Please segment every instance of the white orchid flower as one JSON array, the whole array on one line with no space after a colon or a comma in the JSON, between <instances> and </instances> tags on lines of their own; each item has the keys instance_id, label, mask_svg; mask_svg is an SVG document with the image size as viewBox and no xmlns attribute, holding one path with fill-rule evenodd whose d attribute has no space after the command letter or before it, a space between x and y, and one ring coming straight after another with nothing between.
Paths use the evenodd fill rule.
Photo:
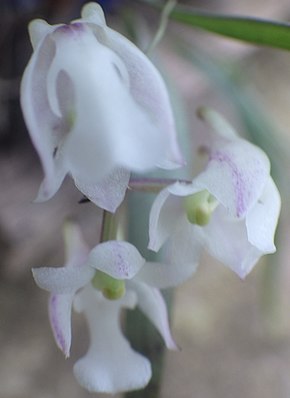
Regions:
<instances>
[{"instance_id":1,"label":"white orchid flower","mask_svg":"<svg viewBox=\"0 0 290 398\"><path fill-rule=\"evenodd\" d=\"M172 169L184 164L177 142L173 117L167 92L163 81L158 71L144 54L132 43L123 36L107 26L101 7L95 3L87 3L82 10L82 18L67 25L50 25L42 20L33 20L28 27L34 51L25 71L21 86L21 104L27 127L34 145L40 157L45 175L38 194L37 201L45 201L53 196L68 173L72 176L76 185L82 193L99 206L113 212L123 199L128 183L130 171L143 172L157 167Z\"/></svg>"},{"instance_id":2,"label":"white orchid flower","mask_svg":"<svg viewBox=\"0 0 290 398\"><path fill-rule=\"evenodd\" d=\"M108 241L100 244L90 251L84 243L80 232L77 226L70 223L66 231L70 234L66 240L68 249L67 254L68 260L64 267L56 268L46 267L33 269L33 276L38 286L50 292L49 309L50 321L56 343L66 356L69 356L71 341L71 309L73 305L77 312L83 312L88 323L90 335L90 343L87 353L77 361L74 367L74 374L80 385L92 392L100 392L113 393L143 388L149 381L151 377L151 366L147 358L134 351L123 335L120 328L120 315L122 308L133 308L137 304L155 326L162 336L167 347L171 349L177 349L170 332L166 307L160 291L154 286L154 272L159 272L160 276L157 280L157 287L162 279L163 287L172 284L172 276L167 276L167 269L161 264L156 264L156 270L151 263L147 264L134 246L126 242L120 241ZM115 294L115 300L109 300L104 296ZM101 290L94 288L98 284Z\"/></svg>"},{"instance_id":3,"label":"white orchid flower","mask_svg":"<svg viewBox=\"0 0 290 398\"><path fill-rule=\"evenodd\" d=\"M204 109L202 115L204 119L208 120L217 131L209 137L208 144L203 150L208 154L208 162L206 168L190 183L177 182L161 191L153 204L150 215L149 248L158 251L165 242L171 267L178 267L178 281L187 279L195 270L198 264L201 250L205 248L211 255L233 270L242 278L248 274L262 255L275 252L274 235L280 211L281 202L278 190L270 175L270 166L268 158L261 149L243 139L239 138L229 125L215 112Z\"/></svg>"}]
</instances>

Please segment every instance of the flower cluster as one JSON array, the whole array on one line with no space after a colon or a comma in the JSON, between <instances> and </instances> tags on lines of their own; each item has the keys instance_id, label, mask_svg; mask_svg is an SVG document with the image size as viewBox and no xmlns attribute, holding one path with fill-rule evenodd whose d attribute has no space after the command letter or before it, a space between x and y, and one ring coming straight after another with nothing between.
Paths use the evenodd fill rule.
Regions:
<instances>
[{"instance_id":1,"label":"flower cluster","mask_svg":"<svg viewBox=\"0 0 290 398\"><path fill-rule=\"evenodd\" d=\"M168 349L177 349L171 334L165 304L159 289L175 286L189 278L196 269L203 248L243 278L247 275L262 255L276 251L273 240L280 209L280 195L270 175L270 162L262 150L238 136L220 115L208 109L200 109L200 116L213 127L202 150L207 158L205 169L190 181L178 181L161 188L152 206L149 223L149 249L156 251L164 248L165 258L163 262L147 262L131 243L118 240L115 234L104 237L91 251L85 244L78 226L67 222L65 229L67 258L65 266L56 268L45 267L32 270L37 285L50 292L49 307L50 322L56 343L65 356L69 356L71 344L71 309L84 313L90 333L90 343L87 353L73 365L75 377L82 386L90 391L112 393L143 388L151 378L151 366L147 358L133 350L120 329L121 309L138 306L160 332ZM55 194L67 174L71 175L77 188L91 201L106 211L114 212L124 199L130 181L130 172L144 173L157 167L169 170L185 165L177 141L171 107L164 83L159 73L150 61L134 44L107 26L101 7L95 3L89 3L82 9L82 18L67 25L50 25L41 20L32 21L29 30L34 51L23 77L21 88L21 103L25 120L34 145L40 157L45 175L37 196L36 201L45 201Z\"/></svg>"}]
</instances>

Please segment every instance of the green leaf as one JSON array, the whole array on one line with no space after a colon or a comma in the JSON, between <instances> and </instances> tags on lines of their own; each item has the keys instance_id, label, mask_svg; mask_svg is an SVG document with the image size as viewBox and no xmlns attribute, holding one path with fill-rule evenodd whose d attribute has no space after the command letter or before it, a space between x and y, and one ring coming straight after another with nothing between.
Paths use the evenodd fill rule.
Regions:
<instances>
[{"instance_id":1,"label":"green leaf","mask_svg":"<svg viewBox=\"0 0 290 398\"><path fill-rule=\"evenodd\" d=\"M188 25L206 30L215 33L232 38L259 45L269 46L286 50L290 50L290 24L286 23L260 19L249 17L230 16L214 14L203 12L195 11L190 8L178 7L171 13L171 18Z\"/></svg>"}]
</instances>

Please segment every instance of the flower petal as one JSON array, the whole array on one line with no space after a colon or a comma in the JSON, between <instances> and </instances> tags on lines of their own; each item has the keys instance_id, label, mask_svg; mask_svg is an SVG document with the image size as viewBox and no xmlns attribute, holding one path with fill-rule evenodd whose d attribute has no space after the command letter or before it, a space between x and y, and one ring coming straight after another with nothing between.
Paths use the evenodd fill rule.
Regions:
<instances>
[{"instance_id":1,"label":"flower petal","mask_svg":"<svg viewBox=\"0 0 290 398\"><path fill-rule=\"evenodd\" d=\"M164 188L157 196L154 201L150 212L149 227L149 243L148 248L155 251L158 251L162 245L168 238L174 230L179 219L184 212L181 200L171 195L168 188Z\"/></svg>"},{"instance_id":2,"label":"flower petal","mask_svg":"<svg viewBox=\"0 0 290 398\"><path fill-rule=\"evenodd\" d=\"M260 197L269 176L270 167L269 160L262 150L242 139L238 139L226 144L222 147L214 149L210 154L210 159L206 170L200 174L193 180L193 184L208 190L229 212L233 217L243 218L254 205Z\"/></svg>"},{"instance_id":3,"label":"flower petal","mask_svg":"<svg viewBox=\"0 0 290 398\"><path fill-rule=\"evenodd\" d=\"M184 161L179 148L176 138L176 134L173 116L169 99L165 85L161 76L155 67L147 57L131 42L122 35L106 26L102 26L104 21L100 23L92 18L91 20L96 23L90 25L99 41L106 45L122 59L129 73L130 79L130 91L138 104L147 111L149 116L153 121L157 128L157 134L162 134L163 151L163 155L157 165L162 168L171 169L184 165Z\"/></svg>"},{"instance_id":4,"label":"flower petal","mask_svg":"<svg viewBox=\"0 0 290 398\"><path fill-rule=\"evenodd\" d=\"M28 27L30 39L34 50L35 50L37 46L45 37L47 35L52 32L55 28L56 27L50 25L45 21L41 19L35 19L30 22Z\"/></svg>"},{"instance_id":5,"label":"flower petal","mask_svg":"<svg viewBox=\"0 0 290 398\"><path fill-rule=\"evenodd\" d=\"M104 13L100 5L94 2L90 2L90 3L85 4L82 9L81 14L82 20L89 21L87 22L92 22L98 25L106 25L106 23Z\"/></svg>"},{"instance_id":6,"label":"flower petal","mask_svg":"<svg viewBox=\"0 0 290 398\"><path fill-rule=\"evenodd\" d=\"M84 179L79 179L75 178L75 184L78 189L90 200L98 206L106 210L114 213L119 206L122 202L125 196L129 181L130 177L130 173L124 169L119 168L114 170L113 172L99 182L97 182L94 184L90 183L86 183Z\"/></svg>"},{"instance_id":7,"label":"flower petal","mask_svg":"<svg viewBox=\"0 0 290 398\"><path fill-rule=\"evenodd\" d=\"M88 351L84 357L77 361L74 367L74 374L80 385L92 392L101 392L113 394L120 392L138 389L146 386L151 377L151 367L149 361L141 355L132 350L128 342L124 337L120 329L119 320L120 311L122 307L127 307L131 308L135 303L135 297L129 292L120 300L112 301L104 299L102 295L91 288L85 288L77 297L77 304L78 310L84 311L89 326L91 341Z\"/></svg>"},{"instance_id":8,"label":"flower petal","mask_svg":"<svg viewBox=\"0 0 290 398\"><path fill-rule=\"evenodd\" d=\"M38 196L38 201L46 200L54 194L59 187L67 171L64 167L60 159L55 160L55 151L58 148L62 138L61 127L61 119L52 112L49 103L46 82L46 76L55 56L56 49L53 41L49 34L37 47L30 60L25 70L21 84L21 105L25 121L27 126L33 143L39 155L45 174L45 179L40 189Z\"/></svg>"},{"instance_id":9,"label":"flower petal","mask_svg":"<svg viewBox=\"0 0 290 398\"><path fill-rule=\"evenodd\" d=\"M66 357L68 357L70 352L71 340L71 310L74 294L51 294L49 301L49 314L50 322L53 333L57 346L59 347Z\"/></svg>"},{"instance_id":10,"label":"flower petal","mask_svg":"<svg viewBox=\"0 0 290 398\"><path fill-rule=\"evenodd\" d=\"M210 222L207 226L201 227L196 226L196 234L202 242L211 255L226 265L243 278L251 271L253 267L262 255L261 251L255 247L249 242L245 222L244 220L234 220L229 216L224 208L220 206L215 211Z\"/></svg>"},{"instance_id":11,"label":"flower petal","mask_svg":"<svg viewBox=\"0 0 290 398\"><path fill-rule=\"evenodd\" d=\"M36 283L39 287L55 294L73 294L79 289L84 286L93 278L95 271L88 266L78 267L58 267L60 268L46 267L36 268L32 269L33 276Z\"/></svg>"},{"instance_id":12,"label":"flower petal","mask_svg":"<svg viewBox=\"0 0 290 398\"><path fill-rule=\"evenodd\" d=\"M107 241L97 245L89 254L88 263L91 267L99 270L117 279L131 279L142 267L145 263L144 259L133 245L124 241Z\"/></svg>"},{"instance_id":13,"label":"flower petal","mask_svg":"<svg viewBox=\"0 0 290 398\"><path fill-rule=\"evenodd\" d=\"M56 114L60 114L56 89L56 85L59 73L63 70L71 78L75 95L75 102L72 112L75 115L71 131L65 138L62 149L65 155L67 165L73 176L78 179L85 178L86 182L94 182L109 174L115 166L119 166L137 171L145 171L153 168L159 159L164 146L163 138L149 116L144 111L136 102L129 91L129 77L126 67L118 55L98 41L86 25L76 23L71 25L58 28L52 35L56 45L56 55L49 71L47 83L50 106Z\"/></svg>"},{"instance_id":14,"label":"flower petal","mask_svg":"<svg viewBox=\"0 0 290 398\"><path fill-rule=\"evenodd\" d=\"M131 281L127 283L130 288L130 284L137 294L138 300L138 305L142 311L150 320L156 328L160 333L163 338L167 348L174 350L178 348L171 334L169 325L168 316L166 305L164 300L161 294L158 289L149 286L144 283L140 283Z\"/></svg>"},{"instance_id":15,"label":"flower petal","mask_svg":"<svg viewBox=\"0 0 290 398\"><path fill-rule=\"evenodd\" d=\"M248 214L246 220L246 224L248 232L248 236L250 243L259 249L262 253L272 253L276 251L274 243L274 236L281 206L281 199L278 190L271 177L270 177L262 195L253 208Z\"/></svg>"}]
</instances>

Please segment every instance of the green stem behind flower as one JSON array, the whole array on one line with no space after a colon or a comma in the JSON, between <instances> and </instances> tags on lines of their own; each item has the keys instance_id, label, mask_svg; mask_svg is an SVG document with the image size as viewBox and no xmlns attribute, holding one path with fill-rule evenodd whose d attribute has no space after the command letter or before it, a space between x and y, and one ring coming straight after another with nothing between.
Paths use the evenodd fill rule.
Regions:
<instances>
[{"instance_id":1,"label":"green stem behind flower","mask_svg":"<svg viewBox=\"0 0 290 398\"><path fill-rule=\"evenodd\" d=\"M160 394L161 385L163 370L165 346L159 334L146 317L137 309L133 311L127 311L126 316L126 334L133 348L145 356L150 360L152 367L152 377L147 387L142 390L127 393L125 398L158 398ZM128 237L130 242L136 246L144 257L150 261L156 261L158 255L147 249L148 239L148 216L152 202L155 197L152 193L136 192L131 191L128 196Z\"/></svg>"}]
</instances>

